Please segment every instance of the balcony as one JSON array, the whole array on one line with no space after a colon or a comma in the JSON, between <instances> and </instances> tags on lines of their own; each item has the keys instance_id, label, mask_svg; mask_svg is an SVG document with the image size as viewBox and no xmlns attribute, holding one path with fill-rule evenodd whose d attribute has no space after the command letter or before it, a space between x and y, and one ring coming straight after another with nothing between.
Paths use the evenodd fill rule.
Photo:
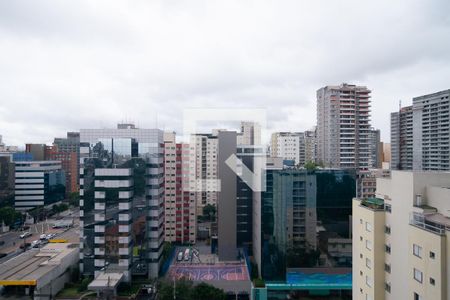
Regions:
<instances>
[{"instance_id":1,"label":"balcony","mask_svg":"<svg viewBox=\"0 0 450 300\"><path fill-rule=\"evenodd\" d=\"M416 212L412 212L410 215L410 225L414 226L433 233L440 235L445 235L445 231L450 229L450 219L438 213L428 214L423 214Z\"/></svg>"}]
</instances>

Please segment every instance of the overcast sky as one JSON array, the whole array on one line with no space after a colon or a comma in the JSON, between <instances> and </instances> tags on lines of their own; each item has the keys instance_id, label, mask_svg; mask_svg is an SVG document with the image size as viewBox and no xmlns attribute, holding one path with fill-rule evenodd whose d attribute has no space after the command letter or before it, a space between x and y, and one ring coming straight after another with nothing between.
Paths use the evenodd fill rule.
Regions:
<instances>
[{"instance_id":1,"label":"overcast sky","mask_svg":"<svg viewBox=\"0 0 450 300\"><path fill-rule=\"evenodd\" d=\"M248 0L204 1L27 1L0 1L0 133L7 144L20 145L26 142L50 143L55 136L65 136L66 131L75 131L84 128L114 127L118 121L131 120L141 127L181 131L183 108L267 108L268 129L274 131L303 131L316 124L316 90L325 85L347 83L366 85L372 90L372 126L382 129L382 139L389 142L389 113L398 109L400 99L404 105L410 104L412 97L450 88L450 1L422 1L410 0L382 1L276 1Z\"/></svg>"}]
</instances>

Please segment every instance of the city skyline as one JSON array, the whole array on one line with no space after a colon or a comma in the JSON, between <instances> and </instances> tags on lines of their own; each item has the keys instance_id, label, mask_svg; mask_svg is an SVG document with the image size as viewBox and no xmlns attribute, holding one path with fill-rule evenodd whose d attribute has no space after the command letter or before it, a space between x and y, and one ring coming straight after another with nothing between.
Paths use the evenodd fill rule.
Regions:
<instances>
[{"instance_id":1,"label":"city skyline","mask_svg":"<svg viewBox=\"0 0 450 300\"><path fill-rule=\"evenodd\" d=\"M53 136L64 136L66 131L77 131L81 128L101 128L110 127L121 120L134 120L138 127L181 131L182 109L196 107L208 108L235 107L268 109L268 131L304 131L315 125L316 91L324 86L345 83L367 86L372 92L372 126L381 129L382 141L389 141L389 113L398 109L400 99L403 106L410 105L414 97L446 89L446 75L450 69L450 45L443 37L450 33L448 18L445 14L449 4L441 0L426 6L416 1L391 2L387 11L382 3L360 5L355 1L340 3L279 3L206 2L189 5L172 2L135 3L126 7L103 1L94 6L86 2L62 5L44 1L26 5L19 1L0 5L0 47L4 55L0 58L3 101L0 105L0 126L6 144L50 143ZM233 22L227 23L231 14Z\"/></svg>"}]
</instances>

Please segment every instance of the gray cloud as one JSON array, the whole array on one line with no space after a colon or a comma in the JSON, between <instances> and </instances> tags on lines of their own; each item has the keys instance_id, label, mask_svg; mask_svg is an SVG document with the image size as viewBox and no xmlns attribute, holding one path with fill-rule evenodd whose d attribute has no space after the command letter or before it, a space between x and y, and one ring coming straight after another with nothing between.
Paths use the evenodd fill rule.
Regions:
<instances>
[{"instance_id":1,"label":"gray cloud","mask_svg":"<svg viewBox=\"0 0 450 300\"><path fill-rule=\"evenodd\" d=\"M373 90L372 118L374 126L382 129L383 140L389 140L389 113L397 108L399 98L407 105L414 96L449 88L448 77L450 70L450 31L449 2L444 0L429 2L417 0L387 1L212 1L136 1L128 2L104 1L0 1L0 132L8 144L21 144L25 142L50 142L56 136L64 136L66 131L90 127L110 127L120 120L133 120L142 127L160 126L168 130L181 131L182 109L196 107L248 107L267 108L269 130L306 130L315 124L315 91L324 85L348 82L366 85Z\"/></svg>"}]
</instances>

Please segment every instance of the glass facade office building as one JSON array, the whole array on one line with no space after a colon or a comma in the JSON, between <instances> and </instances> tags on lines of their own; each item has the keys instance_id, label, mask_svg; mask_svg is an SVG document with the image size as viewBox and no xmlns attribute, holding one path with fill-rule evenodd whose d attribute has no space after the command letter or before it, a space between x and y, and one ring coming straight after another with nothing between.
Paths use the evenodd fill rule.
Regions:
<instances>
[{"instance_id":1,"label":"glass facade office building","mask_svg":"<svg viewBox=\"0 0 450 300\"><path fill-rule=\"evenodd\" d=\"M126 281L130 281L132 274L146 274L150 277L158 277L164 236L163 219L163 132L156 129L138 129L131 125L121 125L116 129L89 129L80 131L80 214L83 231L80 258L80 268L83 274L95 276L105 271L123 273Z\"/></svg>"},{"instance_id":2,"label":"glass facade office building","mask_svg":"<svg viewBox=\"0 0 450 300\"><path fill-rule=\"evenodd\" d=\"M65 195L65 177L64 172L61 168L61 161L22 161L20 162L15 162L15 209L17 210L24 211L33 209L37 207L48 205L64 199Z\"/></svg>"},{"instance_id":3,"label":"glass facade office building","mask_svg":"<svg viewBox=\"0 0 450 300\"><path fill-rule=\"evenodd\" d=\"M260 272L262 277L266 280L284 280L286 275L288 248L316 249L316 176L304 170L286 169L284 170L266 170L266 191L261 194L261 211L260 220L255 220L261 222L261 249L253 252L260 253L261 257L255 259L260 262Z\"/></svg>"}]
</instances>

